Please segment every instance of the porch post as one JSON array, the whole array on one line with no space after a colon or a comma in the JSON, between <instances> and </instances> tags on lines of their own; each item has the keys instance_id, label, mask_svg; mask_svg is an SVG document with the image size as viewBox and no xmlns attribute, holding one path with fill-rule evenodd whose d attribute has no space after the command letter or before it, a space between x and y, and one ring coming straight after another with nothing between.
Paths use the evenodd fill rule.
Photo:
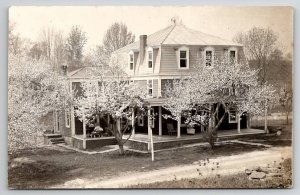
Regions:
<instances>
[{"instance_id":1,"label":"porch post","mask_svg":"<svg viewBox=\"0 0 300 195\"><path fill-rule=\"evenodd\" d=\"M86 127L85 120L85 116L83 113L83 121L82 119L83 127L83 137L85 140L86 136Z\"/></svg>"},{"instance_id":2,"label":"porch post","mask_svg":"<svg viewBox=\"0 0 300 195\"><path fill-rule=\"evenodd\" d=\"M162 136L162 107L161 106L157 107L159 108L159 136Z\"/></svg>"},{"instance_id":3,"label":"porch post","mask_svg":"<svg viewBox=\"0 0 300 195\"><path fill-rule=\"evenodd\" d=\"M240 115L241 114L237 113L237 132L240 133L241 133L240 124Z\"/></svg>"},{"instance_id":4,"label":"porch post","mask_svg":"<svg viewBox=\"0 0 300 195\"><path fill-rule=\"evenodd\" d=\"M134 138L135 134L135 115L133 107L132 109L132 135Z\"/></svg>"},{"instance_id":5,"label":"porch post","mask_svg":"<svg viewBox=\"0 0 300 195\"><path fill-rule=\"evenodd\" d=\"M71 106L71 114L70 112L71 118L71 128L72 136L76 135L75 134L75 123L74 112L74 108L72 104Z\"/></svg>"},{"instance_id":6,"label":"porch post","mask_svg":"<svg viewBox=\"0 0 300 195\"><path fill-rule=\"evenodd\" d=\"M250 129L251 127L251 117L250 113L248 114L247 115L247 129Z\"/></svg>"},{"instance_id":7,"label":"porch post","mask_svg":"<svg viewBox=\"0 0 300 195\"><path fill-rule=\"evenodd\" d=\"M265 111L264 115L265 113L265 118L264 129L265 133L269 134L267 133L269 133L267 125L267 99L265 102Z\"/></svg>"},{"instance_id":8,"label":"porch post","mask_svg":"<svg viewBox=\"0 0 300 195\"><path fill-rule=\"evenodd\" d=\"M181 136L181 113L178 118L177 125L177 138L180 138Z\"/></svg>"},{"instance_id":9,"label":"porch post","mask_svg":"<svg viewBox=\"0 0 300 195\"><path fill-rule=\"evenodd\" d=\"M148 150L149 152L151 148L150 145L151 139L151 135L150 134L152 129L151 128L151 123L150 125L151 121L150 117L151 113L151 110L150 112L151 107L149 105L147 112L148 113L147 116L147 123L148 129L147 127L148 133Z\"/></svg>"}]
</instances>

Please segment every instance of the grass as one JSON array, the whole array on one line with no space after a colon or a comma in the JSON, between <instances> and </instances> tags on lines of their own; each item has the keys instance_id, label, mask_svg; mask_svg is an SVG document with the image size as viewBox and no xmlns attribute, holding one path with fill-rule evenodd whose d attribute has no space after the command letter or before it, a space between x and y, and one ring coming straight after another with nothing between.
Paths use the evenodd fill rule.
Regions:
<instances>
[{"instance_id":1,"label":"grass","mask_svg":"<svg viewBox=\"0 0 300 195\"><path fill-rule=\"evenodd\" d=\"M50 187L54 185L62 184L66 181L78 178L85 179L83 178L92 179L96 177L106 179L113 176L117 176L125 172L144 171L159 169L172 166L190 164L195 161L207 158L214 158L220 156L226 156L248 152L256 150L263 150L266 148L262 146L253 146L235 143L232 143L218 146L213 150L207 147L200 147L185 148L160 152L155 154L155 160L153 163L149 154L143 154L130 152L128 151L124 156L120 156L117 151L106 154L96 154L92 155L84 154L69 150L61 149L54 147L48 147L31 150L24 150L16 154L9 157L8 170L8 180L9 188L20 189L41 189ZM29 163L22 163L21 166L13 166L14 159L25 157L35 162Z\"/></svg>"},{"instance_id":2,"label":"grass","mask_svg":"<svg viewBox=\"0 0 300 195\"><path fill-rule=\"evenodd\" d=\"M273 177L268 177L263 180L249 180L247 175L245 173L241 173L230 175L225 176L217 175L210 177L205 178L201 177L192 179L185 179L177 180L175 179L171 181L157 182L149 184L141 184L129 187L132 188L147 188L145 189L154 188L158 189L169 188L223 188L221 189L228 188L284 188L288 188L292 187L292 178L291 159L285 159L282 164L281 172L284 173L282 177L275 178Z\"/></svg>"}]
</instances>

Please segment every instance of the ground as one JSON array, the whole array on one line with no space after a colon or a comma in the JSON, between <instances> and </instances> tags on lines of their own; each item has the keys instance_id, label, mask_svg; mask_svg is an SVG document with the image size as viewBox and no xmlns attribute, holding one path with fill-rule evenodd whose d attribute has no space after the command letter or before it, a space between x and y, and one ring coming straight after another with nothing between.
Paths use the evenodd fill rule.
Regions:
<instances>
[{"instance_id":1,"label":"ground","mask_svg":"<svg viewBox=\"0 0 300 195\"><path fill-rule=\"evenodd\" d=\"M274 134L249 137L222 143L212 150L207 146L197 146L163 151L155 153L155 161L152 163L150 154L145 154L135 153L127 151L126 156L120 156L117 151L104 154L86 154L60 147L61 146L48 146L30 150L24 150L9 156L8 169L8 180L9 188L18 189L69 188L85 187L89 188L96 187L151 187L151 182L160 181L156 186L163 187L176 187L163 182L167 180L172 181L176 178L176 183L184 185L179 187L210 187L198 185L200 180L203 179L194 175L192 180L185 180L193 185L188 185L184 182L182 173L188 171L197 173L198 165L194 162L199 162L208 158L220 163L220 168L227 171L231 167L239 169L227 173L221 179L227 181L227 177L234 178L240 176L241 172L248 168L266 163L275 159L281 159L283 153L285 159L291 158L291 127L288 127L279 137ZM268 185L255 185L251 182L245 179L240 179L246 182L239 185L243 186L248 185L248 187L274 187L272 183ZM148 181L143 183L141 178L139 181L129 179L132 177L137 178L142 177ZM127 183L123 179L132 181ZM163 180L157 180L160 176ZM240 159L234 161L235 157ZM178 176L173 174L174 170ZM227 166L225 162L229 163Z\"/></svg>"}]
</instances>

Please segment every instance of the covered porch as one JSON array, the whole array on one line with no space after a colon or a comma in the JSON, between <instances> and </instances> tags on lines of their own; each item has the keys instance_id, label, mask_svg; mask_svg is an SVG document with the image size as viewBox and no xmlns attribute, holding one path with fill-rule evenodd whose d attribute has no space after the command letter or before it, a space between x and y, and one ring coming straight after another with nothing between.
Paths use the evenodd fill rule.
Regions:
<instances>
[{"instance_id":1,"label":"covered porch","mask_svg":"<svg viewBox=\"0 0 300 195\"><path fill-rule=\"evenodd\" d=\"M152 136L153 142L153 149L156 150L164 149L168 148L177 147L189 144L197 143L206 142L205 137L205 133L198 133L200 134L190 135L182 135L179 139L176 135L172 136L166 135L162 136L154 135ZM148 151L151 149L150 142L150 136L146 134L135 134L134 136L133 134L125 144L128 147L137 150ZM264 134L265 132L264 130L254 129L242 129L239 133L235 130L218 131L218 138L221 139L234 139L240 137L249 136L253 135ZM128 135L124 135L123 138L124 140L128 138Z\"/></svg>"}]
</instances>

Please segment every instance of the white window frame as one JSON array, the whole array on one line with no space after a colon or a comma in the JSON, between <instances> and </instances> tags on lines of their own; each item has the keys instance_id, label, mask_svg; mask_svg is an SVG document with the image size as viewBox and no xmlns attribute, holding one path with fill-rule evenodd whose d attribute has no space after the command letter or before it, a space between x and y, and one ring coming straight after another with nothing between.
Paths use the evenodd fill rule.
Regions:
<instances>
[{"instance_id":1,"label":"white window frame","mask_svg":"<svg viewBox=\"0 0 300 195\"><path fill-rule=\"evenodd\" d=\"M137 117L138 126L144 126L144 116L142 115Z\"/></svg>"},{"instance_id":2,"label":"white window frame","mask_svg":"<svg viewBox=\"0 0 300 195\"><path fill-rule=\"evenodd\" d=\"M149 97L153 97L153 91L154 93L153 88L153 79L148 79L147 82L147 94ZM152 91L152 93L150 96L149 92L150 88ZM151 88L149 86L149 82L151 82Z\"/></svg>"},{"instance_id":3,"label":"white window frame","mask_svg":"<svg viewBox=\"0 0 300 195\"><path fill-rule=\"evenodd\" d=\"M151 48L150 46L147 50L147 67L148 69L153 69L154 65L154 59L153 61L154 57L154 54L152 46ZM149 67L149 63L151 60L152 64L152 67L151 68ZM149 58L149 53L153 54L152 55L152 59Z\"/></svg>"},{"instance_id":4,"label":"white window frame","mask_svg":"<svg viewBox=\"0 0 300 195\"><path fill-rule=\"evenodd\" d=\"M214 63L214 59L215 51L213 47L206 47L204 50L203 58L204 60L204 66L208 68L213 67ZM206 57L206 53L207 51L211 51L212 54L211 59L211 66L207 66L206 64L207 60Z\"/></svg>"},{"instance_id":5,"label":"white window frame","mask_svg":"<svg viewBox=\"0 0 300 195\"><path fill-rule=\"evenodd\" d=\"M134 52L132 51L130 51L128 55L128 63L129 69L130 71L134 71L134 64L135 66L134 61L135 61L134 56ZM131 67L131 62L132 64L132 70ZM132 56L132 61L131 58L131 54Z\"/></svg>"},{"instance_id":6,"label":"white window frame","mask_svg":"<svg viewBox=\"0 0 300 195\"><path fill-rule=\"evenodd\" d=\"M228 57L230 61L231 59L230 55L231 51L234 51L235 53L235 60L234 58L235 61L233 62L237 62L238 58L238 51L236 47L230 47L228 50Z\"/></svg>"},{"instance_id":7,"label":"white window frame","mask_svg":"<svg viewBox=\"0 0 300 195\"><path fill-rule=\"evenodd\" d=\"M231 109L230 111L229 109L228 116L228 121L230 124L234 123L238 123L238 119L237 112L235 109ZM234 115L235 115L235 120L231 120L231 116Z\"/></svg>"},{"instance_id":8,"label":"white window frame","mask_svg":"<svg viewBox=\"0 0 300 195\"><path fill-rule=\"evenodd\" d=\"M66 109L65 109L65 126L68 128L70 128L71 124L71 117L70 110Z\"/></svg>"},{"instance_id":9,"label":"white window frame","mask_svg":"<svg viewBox=\"0 0 300 195\"><path fill-rule=\"evenodd\" d=\"M178 60L178 69L189 69L189 48L185 46L183 46L179 48L178 51L177 58L178 56L177 62ZM186 61L186 67L181 67L180 61L182 60L180 59L185 59ZM180 53L183 51L187 52L186 53L186 58L181 58Z\"/></svg>"}]
</instances>

